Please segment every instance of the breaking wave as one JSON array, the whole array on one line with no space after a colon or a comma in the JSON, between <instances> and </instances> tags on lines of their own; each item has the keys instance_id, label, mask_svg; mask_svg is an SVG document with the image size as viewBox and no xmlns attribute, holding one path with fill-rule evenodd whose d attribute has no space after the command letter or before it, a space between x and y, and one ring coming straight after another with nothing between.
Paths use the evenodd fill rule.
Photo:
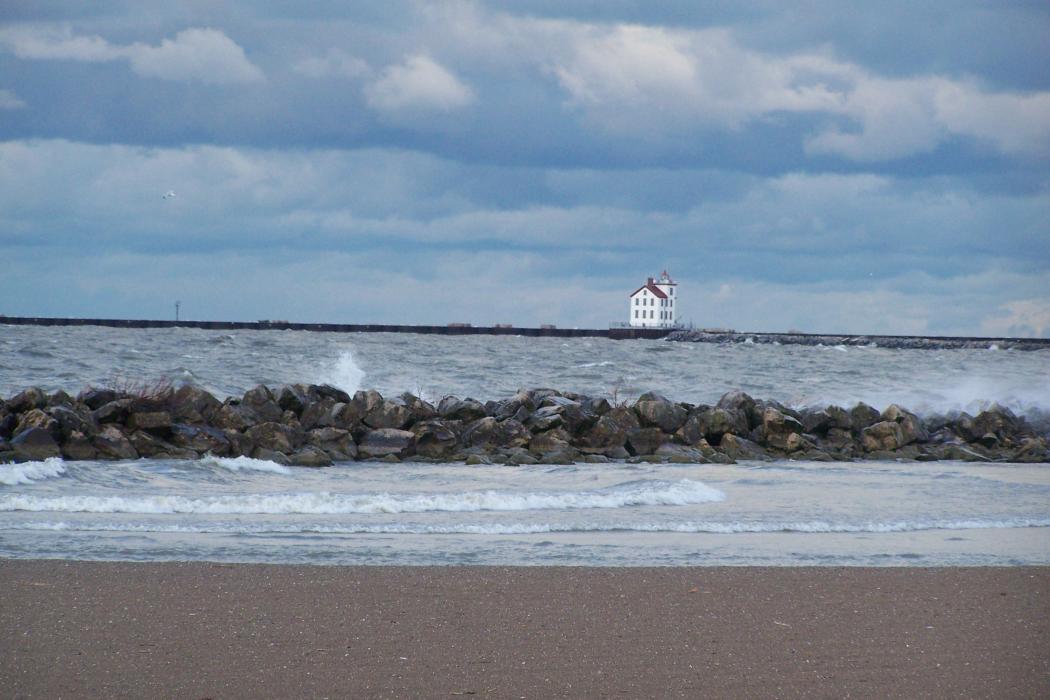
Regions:
<instances>
[{"instance_id":1,"label":"breaking wave","mask_svg":"<svg viewBox=\"0 0 1050 700\"><path fill-rule=\"evenodd\" d=\"M9 485L23 485L46 479L60 476L65 473L65 466L63 460L57 457L52 457L42 461L36 461L17 464L0 464L0 484Z\"/></svg>"}]
</instances>

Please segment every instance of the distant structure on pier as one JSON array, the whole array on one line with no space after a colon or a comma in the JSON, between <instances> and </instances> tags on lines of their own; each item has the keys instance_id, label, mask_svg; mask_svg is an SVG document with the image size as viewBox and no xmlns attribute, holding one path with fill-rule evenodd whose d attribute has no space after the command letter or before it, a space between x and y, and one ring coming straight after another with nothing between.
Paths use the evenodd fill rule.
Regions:
<instances>
[{"instance_id":1,"label":"distant structure on pier","mask_svg":"<svg viewBox=\"0 0 1050 700\"><path fill-rule=\"evenodd\" d=\"M677 326L678 309L676 289L677 285L665 269L658 279L648 278L645 284L629 295L629 314L628 325L632 327L673 328Z\"/></svg>"}]
</instances>

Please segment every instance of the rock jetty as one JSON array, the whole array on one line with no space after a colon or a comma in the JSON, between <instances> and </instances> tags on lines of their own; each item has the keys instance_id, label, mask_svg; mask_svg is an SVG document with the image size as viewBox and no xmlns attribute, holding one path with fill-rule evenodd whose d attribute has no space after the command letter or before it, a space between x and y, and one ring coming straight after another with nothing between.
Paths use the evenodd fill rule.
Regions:
<instances>
[{"instance_id":1,"label":"rock jetty","mask_svg":"<svg viewBox=\"0 0 1050 700\"><path fill-rule=\"evenodd\" d=\"M715 406L678 403L649 392L630 405L551 389L525 389L508 399L485 402L448 396L435 405L408 393L389 399L372 390L349 394L333 386L296 384L273 388L259 385L240 396L222 400L195 386L145 391L88 388L75 398L62 391L49 394L34 387L0 402L0 463L61 457L68 460L195 459L208 454L223 457L247 456L288 465L319 467L350 460L413 461L461 461L471 464L557 464L619 460L697 463L784 459L828 461L875 459L1050 462L1050 442L1045 427L1035 427L1003 406L993 406L976 415L920 416L894 404L881 411L867 405L798 410L736 391L725 394Z\"/></svg>"},{"instance_id":2,"label":"rock jetty","mask_svg":"<svg viewBox=\"0 0 1050 700\"><path fill-rule=\"evenodd\" d=\"M937 350L956 349L1045 350L1050 349L1050 338L998 338L954 337L891 336L883 335L830 335L799 333L751 333L720 329L683 329L670 332L665 339L671 341L717 343L723 344L736 343L824 346L873 346L892 349L916 349Z\"/></svg>"}]
</instances>

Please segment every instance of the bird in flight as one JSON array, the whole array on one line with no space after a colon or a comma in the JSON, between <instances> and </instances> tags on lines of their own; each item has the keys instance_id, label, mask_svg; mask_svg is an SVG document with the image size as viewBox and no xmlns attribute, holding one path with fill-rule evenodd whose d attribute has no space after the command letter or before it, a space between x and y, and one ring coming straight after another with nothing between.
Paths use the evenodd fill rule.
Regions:
<instances>
[{"instance_id":1,"label":"bird in flight","mask_svg":"<svg viewBox=\"0 0 1050 700\"><path fill-rule=\"evenodd\" d=\"M172 190L168 190L162 197L164 199L171 199L176 197L176 193Z\"/></svg>"}]
</instances>

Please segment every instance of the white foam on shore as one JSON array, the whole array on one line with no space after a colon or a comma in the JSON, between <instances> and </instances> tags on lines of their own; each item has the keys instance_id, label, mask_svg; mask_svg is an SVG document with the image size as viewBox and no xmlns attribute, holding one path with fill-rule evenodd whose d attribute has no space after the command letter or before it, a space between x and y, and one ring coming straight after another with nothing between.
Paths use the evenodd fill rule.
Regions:
<instances>
[{"instance_id":1,"label":"white foam on shore","mask_svg":"<svg viewBox=\"0 0 1050 700\"><path fill-rule=\"evenodd\" d=\"M621 532L711 534L719 535L793 533L869 534L914 532L935 530L950 531L1005 529L1050 528L1050 518L1013 518L1002 520L954 520L859 522L855 523L818 521L786 522L715 522L651 523L615 522L527 523L520 522L427 524L421 523L337 524L291 524L243 522L157 523L96 522L90 523L75 523L64 521L25 522L0 524L0 528L7 530L40 531L98 531L180 533L299 534L352 535L356 534L477 535L517 535L598 532Z\"/></svg>"},{"instance_id":2,"label":"white foam on shore","mask_svg":"<svg viewBox=\"0 0 1050 700\"><path fill-rule=\"evenodd\" d=\"M236 472L245 471L257 471L284 474L291 474L292 470L273 461L257 459L244 456L231 458L208 456L200 460L201 465L214 466Z\"/></svg>"},{"instance_id":3,"label":"white foam on shore","mask_svg":"<svg viewBox=\"0 0 1050 700\"><path fill-rule=\"evenodd\" d=\"M387 493L337 494L326 492L294 493L269 493L245 495L190 497L186 496L142 495L99 496L95 495L43 496L20 494L0 495L0 511L169 514L180 513L223 514L351 514L602 509L652 505L688 505L724 500L725 494L698 481L684 479L679 481L644 480L628 482L607 488L587 491L547 492L520 492L493 490L458 492L409 494Z\"/></svg>"},{"instance_id":4,"label":"white foam on shore","mask_svg":"<svg viewBox=\"0 0 1050 700\"><path fill-rule=\"evenodd\" d=\"M57 457L52 457L42 461L35 461L16 464L0 464L0 484L9 485L18 485L27 484L46 479L61 476L66 472L63 460Z\"/></svg>"}]
</instances>

